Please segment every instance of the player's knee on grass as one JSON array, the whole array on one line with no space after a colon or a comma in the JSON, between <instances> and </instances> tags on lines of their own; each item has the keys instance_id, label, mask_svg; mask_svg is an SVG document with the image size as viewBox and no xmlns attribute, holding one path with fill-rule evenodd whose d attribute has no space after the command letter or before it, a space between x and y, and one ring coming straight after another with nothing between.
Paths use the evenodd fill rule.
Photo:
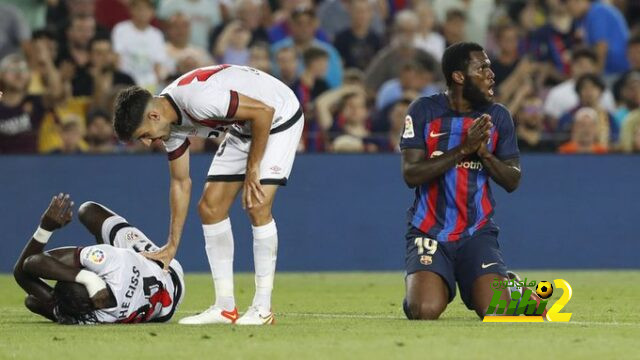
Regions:
<instances>
[{"instance_id":1,"label":"player's knee on grass","mask_svg":"<svg viewBox=\"0 0 640 360\"><path fill-rule=\"evenodd\" d=\"M99 204L91 201L82 203L78 210L78 217L80 221L88 230L92 234L93 234L100 243L104 243L104 241L101 237L101 231L104 221L115 214L110 211Z\"/></svg>"},{"instance_id":2,"label":"player's knee on grass","mask_svg":"<svg viewBox=\"0 0 640 360\"><path fill-rule=\"evenodd\" d=\"M497 274L485 274L474 281L473 288L473 302L476 313L481 319L487 314L487 310L491 302L494 295L494 289L492 285L495 279L499 279L501 281L506 281L506 278ZM500 301L504 300L507 305L511 302L509 289L505 289L500 297ZM505 314L496 314L500 316Z\"/></svg>"},{"instance_id":3,"label":"player's knee on grass","mask_svg":"<svg viewBox=\"0 0 640 360\"><path fill-rule=\"evenodd\" d=\"M408 299L407 302L411 320L434 320L438 319L440 315L444 312L447 304L439 301L433 300L416 300Z\"/></svg>"}]
</instances>

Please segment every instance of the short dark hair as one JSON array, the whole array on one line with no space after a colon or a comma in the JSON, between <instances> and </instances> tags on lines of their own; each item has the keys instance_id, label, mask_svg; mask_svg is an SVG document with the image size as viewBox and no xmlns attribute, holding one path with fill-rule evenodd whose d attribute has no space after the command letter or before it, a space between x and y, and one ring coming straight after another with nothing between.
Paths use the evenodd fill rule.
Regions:
<instances>
[{"instance_id":1,"label":"short dark hair","mask_svg":"<svg viewBox=\"0 0 640 360\"><path fill-rule=\"evenodd\" d=\"M445 17L445 21L458 20L460 20L465 21L467 17L465 12L462 10L458 8L450 8L446 13Z\"/></svg>"},{"instance_id":2,"label":"short dark hair","mask_svg":"<svg viewBox=\"0 0 640 360\"><path fill-rule=\"evenodd\" d=\"M105 41L109 43L110 46L112 46L112 42L110 37L108 35L102 34L98 34L92 38L89 42L88 48L91 49L92 49L93 45L97 42Z\"/></svg>"},{"instance_id":3,"label":"short dark hair","mask_svg":"<svg viewBox=\"0 0 640 360\"><path fill-rule=\"evenodd\" d=\"M307 67L314 61L321 58L328 59L329 55L328 54L324 49L317 47L310 47L303 52L303 60L305 67Z\"/></svg>"},{"instance_id":4,"label":"short dark hair","mask_svg":"<svg viewBox=\"0 0 640 360\"><path fill-rule=\"evenodd\" d=\"M590 59L593 63L597 63L598 61L596 53L592 50L588 48L583 47L581 48L575 49L572 54L571 62L575 62L579 59L584 58Z\"/></svg>"},{"instance_id":5,"label":"short dark hair","mask_svg":"<svg viewBox=\"0 0 640 360\"><path fill-rule=\"evenodd\" d=\"M143 119L144 113L148 103L152 99L152 94L145 89L138 86L131 86L120 91L116 98L114 106L114 128L118 138L122 141L130 141L135 131L140 125Z\"/></svg>"},{"instance_id":6,"label":"short dark hair","mask_svg":"<svg viewBox=\"0 0 640 360\"><path fill-rule=\"evenodd\" d=\"M602 78L596 74L588 73L579 77L576 82L575 87L576 93L579 94L582 89L587 82L590 82L598 87L601 91L605 91L606 86Z\"/></svg>"},{"instance_id":7,"label":"short dark hair","mask_svg":"<svg viewBox=\"0 0 640 360\"><path fill-rule=\"evenodd\" d=\"M448 87L453 83L452 76L453 72L458 71L462 71L466 72L470 59L470 53L474 51L484 51L484 48L479 44L472 42L459 42L449 46L445 51L442 58L442 70Z\"/></svg>"},{"instance_id":8,"label":"short dark hair","mask_svg":"<svg viewBox=\"0 0 640 360\"><path fill-rule=\"evenodd\" d=\"M79 283L63 281L58 281L54 287L53 295L54 299L54 313L59 324L69 325L76 324L95 323L99 322L95 314L96 309L91 299L85 286Z\"/></svg>"}]
</instances>

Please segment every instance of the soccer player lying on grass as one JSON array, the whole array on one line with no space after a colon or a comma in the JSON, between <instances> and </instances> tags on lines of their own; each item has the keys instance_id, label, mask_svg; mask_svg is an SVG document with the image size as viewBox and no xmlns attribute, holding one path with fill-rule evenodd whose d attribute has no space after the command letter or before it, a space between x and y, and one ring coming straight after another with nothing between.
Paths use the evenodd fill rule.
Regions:
<instances>
[{"instance_id":1,"label":"soccer player lying on grass","mask_svg":"<svg viewBox=\"0 0 640 360\"><path fill-rule=\"evenodd\" d=\"M168 271L163 271L163 266L140 255L139 251L153 251L159 249L140 230L128 224L126 220L100 204L88 201L79 208L79 219L89 232L95 236L99 244L86 247L62 247L43 252L52 232L66 225L71 221L73 203L68 195L60 194L54 197L41 219L40 225L20 256L14 268L14 276L17 282L27 293L25 304L30 311L62 324L165 322L171 318L184 296L183 268L176 260L172 260ZM51 287L41 279L56 280L55 286Z\"/></svg>"}]
</instances>

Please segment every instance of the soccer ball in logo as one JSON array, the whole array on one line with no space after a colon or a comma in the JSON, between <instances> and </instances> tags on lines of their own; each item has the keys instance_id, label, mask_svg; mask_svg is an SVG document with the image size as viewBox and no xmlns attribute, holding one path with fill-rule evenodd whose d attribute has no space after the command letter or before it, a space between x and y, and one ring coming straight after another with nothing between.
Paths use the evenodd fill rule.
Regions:
<instances>
[{"instance_id":1,"label":"soccer ball in logo","mask_svg":"<svg viewBox=\"0 0 640 360\"><path fill-rule=\"evenodd\" d=\"M542 281L537 284L536 291L536 293L540 298L545 299L549 298L552 295L553 291L553 286L550 282L546 281Z\"/></svg>"}]
</instances>

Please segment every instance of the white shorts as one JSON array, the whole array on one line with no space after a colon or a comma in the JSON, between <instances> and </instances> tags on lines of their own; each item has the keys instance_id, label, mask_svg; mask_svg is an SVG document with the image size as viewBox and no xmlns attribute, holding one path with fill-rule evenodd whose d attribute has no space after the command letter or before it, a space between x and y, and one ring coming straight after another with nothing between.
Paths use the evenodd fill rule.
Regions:
<instances>
[{"instance_id":1,"label":"white shorts","mask_svg":"<svg viewBox=\"0 0 640 360\"><path fill-rule=\"evenodd\" d=\"M154 243L139 229L129 224L126 219L118 215L115 215L108 218L103 222L101 230L101 235L105 243L120 248L127 248L139 253L144 251L149 252L155 251L160 248ZM180 263L175 258L170 262L170 266L174 271L180 280L181 286L183 290L179 302L184 298L184 291L185 287L184 280L184 272Z\"/></svg>"},{"instance_id":2,"label":"white shorts","mask_svg":"<svg viewBox=\"0 0 640 360\"><path fill-rule=\"evenodd\" d=\"M296 153L298 148L304 126L304 116L300 113L298 119L289 127L279 132L278 127L271 130L266 147L265 153L260 166L260 174L261 184L285 185L291 172ZM225 182L244 181L251 140L250 136L239 133L231 129L226 135L212 161L206 181L220 181Z\"/></svg>"}]
</instances>

